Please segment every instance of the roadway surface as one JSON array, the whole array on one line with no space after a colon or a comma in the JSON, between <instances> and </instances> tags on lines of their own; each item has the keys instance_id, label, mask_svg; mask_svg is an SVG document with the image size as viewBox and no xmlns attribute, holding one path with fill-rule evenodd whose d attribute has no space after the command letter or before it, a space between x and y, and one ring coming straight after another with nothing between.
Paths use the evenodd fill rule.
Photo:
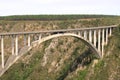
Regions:
<instances>
[{"instance_id":1,"label":"roadway surface","mask_svg":"<svg viewBox=\"0 0 120 80\"><path fill-rule=\"evenodd\" d=\"M83 28L70 29L66 29L54 30L38 31L26 32L14 32L4 33L0 33L0 36L4 36L17 35L23 35L34 34L38 34L51 33L59 33L70 32L77 31L75 32L79 31L90 30L102 29L107 28L113 28L118 26L116 25L113 25L109 26L105 26L97 27Z\"/></svg>"}]
</instances>

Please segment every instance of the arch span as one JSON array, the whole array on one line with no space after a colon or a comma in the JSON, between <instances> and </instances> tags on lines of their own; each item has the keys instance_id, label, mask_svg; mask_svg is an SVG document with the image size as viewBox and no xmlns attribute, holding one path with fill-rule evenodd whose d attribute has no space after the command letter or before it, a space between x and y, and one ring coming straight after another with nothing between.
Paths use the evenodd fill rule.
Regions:
<instances>
[{"instance_id":1,"label":"arch span","mask_svg":"<svg viewBox=\"0 0 120 80\"><path fill-rule=\"evenodd\" d=\"M93 44L86 40L82 37L78 35L71 33L62 33L60 34L56 34L52 35L42 38L39 40L35 41L31 44L31 48L36 46L43 42L44 42L53 38L65 36L69 36L78 38L90 48L95 54L99 59L101 56L97 49Z\"/></svg>"}]
</instances>

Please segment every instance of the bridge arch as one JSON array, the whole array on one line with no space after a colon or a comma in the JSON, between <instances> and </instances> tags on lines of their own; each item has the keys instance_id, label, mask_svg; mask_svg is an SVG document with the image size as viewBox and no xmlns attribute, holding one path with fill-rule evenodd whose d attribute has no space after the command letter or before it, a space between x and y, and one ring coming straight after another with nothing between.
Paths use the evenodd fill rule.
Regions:
<instances>
[{"instance_id":1,"label":"bridge arch","mask_svg":"<svg viewBox=\"0 0 120 80\"><path fill-rule=\"evenodd\" d=\"M78 38L85 44L94 52L97 57L98 58L102 57L101 56L96 47L91 43L87 40L84 39L84 37L78 35L73 33L59 33L61 34L56 34L52 35L42 38L39 40L32 42L31 47L31 48L36 46L40 44L41 44L41 43L54 38L66 36L70 36L73 37Z\"/></svg>"}]
</instances>

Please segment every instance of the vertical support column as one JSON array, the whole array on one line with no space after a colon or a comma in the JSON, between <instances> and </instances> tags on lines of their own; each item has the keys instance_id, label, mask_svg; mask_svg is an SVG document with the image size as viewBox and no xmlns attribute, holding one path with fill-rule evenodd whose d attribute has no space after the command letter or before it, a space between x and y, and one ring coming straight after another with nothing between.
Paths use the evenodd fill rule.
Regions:
<instances>
[{"instance_id":1,"label":"vertical support column","mask_svg":"<svg viewBox=\"0 0 120 80\"><path fill-rule=\"evenodd\" d=\"M98 50L100 53L101 47L100 48L101 39L100 41L101 33L100 35L101 31L99 28L98 33Z\"/></svg>"},{"instance_id":2,"label":"vertical support column","mask_svg":"<svg viewBox=\"0 0 120 80\"><path fill-rule=\"evenodd\" d=\"M41 34L39 34L39 41L41 38Z\"/></svg>"},{"instance_id":3,"label":"vertical support column","mask_svg":"<svg viewBox=\"0 0 120 80\"><path fill-rule=\"evenodd\" d=\"M94 30L94 45L96 48L96 30Z\"/></svg>"},{"instance_id":4,"label":"vertical support column","mask_svg":"<svg viewBox=\"0 0 120 80\"><path fill-rule=\"evenodd\" d=\"M80 30L78 33L79 37L80 35Z\"/></svg>"},{"instance_id":5,"label":"vertical support column","mask_svg":"<svg viewBox=\"0 0 120 80\"><path fill-rule=\"evenodd\" d=\"M92 42L92 32L93 31L89 30L89 41Z\"/></svg>"},{"instance_id":6,"label":"vertical support column","mask_svg":"<svg viewBox=\"0 0 120 80\"><path fill-rule=\"evenodd\" d=\"M18 55L18 35L15 36L15 41L16 51L16 55Z\"/></svg>"},{"instance_id":7,"label":"vertical support column","mask_svg":"<svg viewBox=\"0 0 120 80\"><path fill-rule=\"evenodd\" d=\"M12 55L14 55L14 37L13 35L11 40L12 46Z\"/></svg>"},{"instance_id":8,"label":"vertical support column","mask_svg":"<svg viewBox=\"0 0 120 80\"><path fill-rule=\"evenodd\" d=\"M28 46L32 45L30 43L30 35L28 35Z\"/></svg>"},{"instance_id":9,"label":"vertical support column","mask_svg":"<svg viewBox=\"0 0 120 80\"><path fill-rule=\"evenodd\" d=\"M105 40L106 38L105 43L107 46L108 40L108 27L106 30L106 37Z\"/></svg>"},{"instance_id":10,"label":"vertical support column","mask_svg":"<svg viewBox=\"0 0 120 80\"><path fill-rule=\"evenodd\" d=\"M102 31L102 58L104 55L104 37L105 33L104 32L104 28Z\"/></svg>"},{"instance_id":11,"label":"vertical support column","mask_svg":"<svg viewBox=\"0 0 120 80\"><path fill-rule=\"evenodd\" d=\"M82 31L77 32L80 33L78 35L82 37Z\"/></svg>"},{"instance_id":12,"label":"vertical support column","mask_svg":"<svg viewBox=\"0 0 120 80\"><path fill-rule=\"evenodd\" d=\"M2 64L2 68L4 68L4 40L2 35L1 38L1 54Z\"/></svg>"},{"instance_id":13,"label":"vertical support column","mask_svg":"<svg viewBox=\"0 0 120 80\"><path fill-rule=\"evenodd\" d=\"M113 35L112 34L112 28L109 28L109 36Z\"/></svg>"},{"instance_id":14,"label":"vertical support column","mask_svg":"<svg viewBox=\"0 0 120 80\"><path fill-rule=\"evenodd\" d=\"M24 46L26 46L26 35L24 35Z\"/></svg>"},{"instance_id":15,"label":"vertical support column","mask_svg":"<svg viewBox=\"0 0 120 80\"><path fill-rule=\"evenodd\" d=\"M84 33L84 37L86 41L87 39L87 33L85 29Z\"/></svg>"}]
</instances>

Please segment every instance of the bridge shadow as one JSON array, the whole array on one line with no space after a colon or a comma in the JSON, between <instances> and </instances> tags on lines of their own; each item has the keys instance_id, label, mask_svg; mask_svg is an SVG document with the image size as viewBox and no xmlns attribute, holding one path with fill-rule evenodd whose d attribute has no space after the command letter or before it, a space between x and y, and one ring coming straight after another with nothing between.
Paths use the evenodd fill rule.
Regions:
<instances>
[{"instance_id":1,"label":"bridge shadow","mask_svg":"<svg viewBox=\"0 0 120 80\"><path fill-rule=\"evenodd\" d=\"M60 76L57 80L64 80L67 76L68 74L74 71L79 67L81 67L88 66L92 61L93 60L97 57L93 56L95 55L91 53L93 52L89 49L85 51L81 54L71 63L69 68L64 74Z\"/></svg>"}]
</instances>

